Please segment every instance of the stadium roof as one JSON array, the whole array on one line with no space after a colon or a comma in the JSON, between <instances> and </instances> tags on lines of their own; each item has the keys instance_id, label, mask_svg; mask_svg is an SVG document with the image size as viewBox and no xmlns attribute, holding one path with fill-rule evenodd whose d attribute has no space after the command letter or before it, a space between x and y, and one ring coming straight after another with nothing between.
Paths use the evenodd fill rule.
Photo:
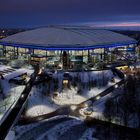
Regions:
<instances>
[{"instance_id":1,"label":"stadium roof","mask_svg":"<svg viewBox=\"0 0 140 140\"><path fill-rule=\"evenodd\" d=\"M137 41L136 40L124 35L107 30L91 28L92 27L85 27L59 26L47 26L49 27L45 27L26 31L22 32L9 36L5 38L0 41L0 44L7 45L11 45L11 44L17 47L31 47L35 48L52 49L74 49L79 48L83 49L90 48L109 47L120 46L137 43Z\"/></svg>"}]
</instances>

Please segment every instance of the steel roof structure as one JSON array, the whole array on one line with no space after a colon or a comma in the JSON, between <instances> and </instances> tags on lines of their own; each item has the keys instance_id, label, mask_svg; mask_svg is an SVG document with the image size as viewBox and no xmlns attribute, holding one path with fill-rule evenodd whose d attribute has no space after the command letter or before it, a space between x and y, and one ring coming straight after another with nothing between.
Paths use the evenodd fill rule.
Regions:
<instances>
[{"instance_id":1,"label":"steel roof structure","mask_svg":"<svg viewBox=\"0 0 140 140\"><path fill-rule=\"evenodd\" d=\"M10 45L17 47L30 48L48 50L74 50L72 49L81 50L98 48L115 47L119 47L131 44L136 44L137 42L136 40L124 35L107 30L91 28L92 27L81 27L61 26L47 26L49 27L44 27L36 29L26 31L15 34L2 39L0 42L1 45L9 46Z\"/></svg>"}]
</instances>

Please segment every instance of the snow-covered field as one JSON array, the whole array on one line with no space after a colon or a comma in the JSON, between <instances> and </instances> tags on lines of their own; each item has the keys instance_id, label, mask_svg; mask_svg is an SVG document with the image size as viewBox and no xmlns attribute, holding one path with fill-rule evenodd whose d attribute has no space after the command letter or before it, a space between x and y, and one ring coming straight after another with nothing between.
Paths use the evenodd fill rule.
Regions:
<instances>
[{"instance_id":1,"label":"snow-covered field","mask_svg":"<svg viewBox=\"0 0 140 140\"><path fill-rule=\"evenodd\" d=\"M110 93L96 101L92 104L91 105L90 107L92 107L93 112L90 116L90 117L104 119L103 111L104 111L105 106L105 102L110 98L114 98L118 96L122 93L121 90L122 92L122 88L117 88L112 92ZM82 113L80 114L84 116L84 114Z\"/></svg>"},{"instance_id":2,"label":"snow-covered field","mask_svg":"<svg viewBox=\"0 0 140 140\"><path fill-rule=\"evenodd\" d=\"M17 86L10 88L10 90L8 92L8 97L7 95L5 99L0 99L0 121L2 118L3 116L4 118L5 114L5 112L6 114L9 108L10 108L13 103L17 101L25 87L26 86Z\"/></svg>"},{"instance_id":3,"label":"snow-covered field","mask_svg":"<svg viewBox=\"0 0 140 140\"><path fill-rule=\"evenodd\" d=\"M88 140L97 140L91 136L93 135L93 132L95 132L95 128L88 128L84 123L84 122L78 119L71 117L67 118L66 116L59 116L57 117L42 121L41 122L23 126L17 126L11 131L10 131L5 140L31 140L29 139L44 140L46 139L51 140ZM15 132L16 130L16 134L15 136Z\"/></svg>"},{"instance_id":4,"label":"snow-covered field","mask_svg":"<svg viewBox=\"0 0 140 140\"><path fill-rule=\"evenodd\" d=\"M110 98L114 98L120 96L122 93L123 88L121 87L116 88L113 92L112 92L101 98L93 103L87 107L80 109L79 111L81 115L80 118L85 119L86 119L87 115L86 115L84 114L84 110L87 108L92 108L92 113L89 115L87 116L93 117L91 118L96 118L102 120L106 120L104 116L104 112L105 106L106 101ZM113 123L117 123L115 120L114 119ZM119 122L118 122L119 125L121 123Z\"/></svg>"},{"instance_id":5,"label":"snow-covered field","mask_svg":"<svg viewBox=\"0 0 140 140\"><path fill-rule=\"evenodd\" d=\"M28 100L28 104L26 110L26 116L36 116L45 114L53 112L61 106L65 105L78 104L87 100L92 97L96 96L97 95L109 87L120 81L120 79L119 78L114 76L112 72L113 71L108 70L104 71L100 71L84 72L77 72L79 73L73 72L69 73L73 80L76 77L78 77L80 82L76 81L76 85L74 88L72 84L73 81L71 81L71 85L70 88L63 88L63 74L65 73L55 73L53 76L54 79L58 79L57 94L57 96L53 96L56 91L54 91L54 85L56 84L54 80L53 79L50 83L46 83L43 85L33 87L30 96ZM89 88L88 85L90 81L93 81L96 80L96 86ZM101 86L103 82L102 78L106 79L107 81L106 85L105 86ZM111 82L111 79L114 78L115 82ZM49 86L50 88L50 93L48 93L47 94ZM78 89L81 89L81 93L78 93Z\"/></svg>"},{"instance_id":6,"label":"snow-covered field","mask_svg":"<svg viewBox=\"0 0 140 140\"><path fill-rule=\"evenodd\" d=\"M92 137L94 130L95 132L94 128L89 128L84 132L79 140L97 140L97 139Z\"/></svg>"},{"instance_id":7,"label":"snow-covered field","mask_svg":"<svg viewBox=\"0 0 140 140\"><path fill-rule=\"evenodd\" d=\"M3 76L4 78L8 80L12 78L16 77L22 74L27 73L28 77L29 76L35 71L32 69L23 68L17 69L9 67L11 66L0 65L0 72Z\"/></svg>"},{"instance_id":8,"label":"snow-covered field","mask_svg":"<svg viewBox=\"0 0 140 140\"><path fill-rule=\"evenodd\" d=\"M33 88L28 99L27 109L26 114L28 116L36 116L46 114L54 111L59 107L53 103L50 98L51 97L47 97L41 94L41 91L39 90L42 90L35 87L33 87Z\"/></svg>"},{"instance_id":9,"label":"snow-covered field","mask_svg":"<svg viewBox=\"0 0 140 140\"><path fill-rule=\"evenodd\" d=\"M0 98L0 121L4 115L5 117L5 113L7 113L7 111L10 111L10 107L17 101L25 87L25 85L18 85L10 83L9 82L10 79L18 76L24 73L28 73L27 74L29 77L33 72L33 70L29 70L24 68L22 69L16 69L9 67L11 66L0 65L0 73L2 74L3 78L0 77L0 87L1 91Z\"/></svg>"},{"instance_id":10,"label":"snow-covered field","mask_svg":"<svg viewBox=\"0 0 140 140\"><path fill-rule=\"evenodd\" d=\"M98 88L94 88L90 90L84 91L86 92L80 95L81 94L77 94L77 90L76 89L72 87L69 91L69 89L63 91L62 93L58 94L58 97L51 99L58 105L65 105L76 104L80 104L80 103L85 101L92 97L96 96L97 95L102 92L108 88L113 84L111 82L111 84L109 83L106 87Z\"/></svg>"},{"instance_id":11,"label":"snow-covered field","mask_svg":"<svg viewBox=\"0 0 140 140\"><path fill-rule=\"evenodd\" d=\"M88 99L97 95L109 87L120 81L121 80L117 77L114 77L112 72L110 70L107 70L103 71L95 71L89 72L69 73L73 78L77 76L78 74L79 80L80 81L77 85L77 87L70 86L72 87L61 90L63 91L58 92L58 97L53 99L55 103L59 105L74 104L78 104L82 102L87 100ZM62 85L63 75L61 74L57 74L53 77L60 79L59 85L59 89L62 89ZM91 81L97 81L95 87L91 87L89 90L89 82L93 82ZM101 86L102 84L104 79L107 80L107 84L105 86ZM113 77L115 81L114 83L110 81ZM81 91L80 94L78 93L78 89L82 90Z\"/></svg>"}]
</instances>

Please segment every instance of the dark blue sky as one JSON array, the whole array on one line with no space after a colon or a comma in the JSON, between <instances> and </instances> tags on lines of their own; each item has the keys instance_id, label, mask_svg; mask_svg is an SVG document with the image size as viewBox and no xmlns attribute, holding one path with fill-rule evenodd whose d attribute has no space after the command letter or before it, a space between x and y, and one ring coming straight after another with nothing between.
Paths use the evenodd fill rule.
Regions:
<instances>
[{"instance_id":1,"label":"dark blue sky","mask_svg":"<svg viewBox=\"0 0 140 140\"><path fill-rule=\"evenodd\" d=\"M140 26L140 0L0 0L0 27L33 27L44 26L52 24L69 24L78 25L82 24L83 25L104 26Z\"/></svg>"}]
</instances>

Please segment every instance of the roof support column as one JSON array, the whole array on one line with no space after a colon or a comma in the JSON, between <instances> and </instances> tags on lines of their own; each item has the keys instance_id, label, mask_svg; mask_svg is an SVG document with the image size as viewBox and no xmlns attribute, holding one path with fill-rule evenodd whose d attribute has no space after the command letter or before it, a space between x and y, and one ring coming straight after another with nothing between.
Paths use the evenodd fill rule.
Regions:
<instances>
[{"instance_id":1,"label":"roof support column","mask_svg":"<svg viewBox=\"0 0 140 140\"><path fill-rule=\"evenodd\" d=\"M2 44L2 58L4 55L4 46Z\"/></svg>"},{"instance_id":2,"label":"roof support column","mask_svg":"<svg viewBox=\"0 0 140 140\"><path fill-rule=\"evenodd\" d=\"M14 59L17 59L16 47L14 47Z\"/></svg>"},{"instance_id":3,"label":"roof support column","mask_svg":"<svg viewBox=\"0 0 140 140\"><path fill-rule=\"evenodd\" d=\"M46 49L46 58L48 54L47 50Z\"/></svg>"},{"instance_id":4,"label":"roof support column","mask_svg":"<svg viewBox=\"0 0 140 140\"><path fill-rule=\"evenodd\" d=\"M6 48L7 47L3 46L3 56L6 57Z\"/></svg>"},{"instance_id":5,"label":"roof support column","mask_svg":"<svg viewBox=\"0 0 140 140\"><path fill-rule=\"evenodd\" d=\"M88 64L90 61L90 52L88 48Z\"/></svg>"},{"instance_id":6,"label":"roof support column","mask_svg":"<svg viewBox=\"0 0 140 140\"><path fill-rule=\"evenodd\" d=\"M103 59L104 63L106 61L106 57L105 48L103 48L104 50L104 59L103 57L104 61Z\"/></svg>"},{"instance_id":7,"label":"roof support column","mask_svg":"<svg viewBox=\"0 0 140 140\"><path fill-rule=\"evenodd\" d=\"M17 51L17 58L19 54L19 48L17 46L16 50L17 48L16 53Z\"/></svg>"}]
</instances>

